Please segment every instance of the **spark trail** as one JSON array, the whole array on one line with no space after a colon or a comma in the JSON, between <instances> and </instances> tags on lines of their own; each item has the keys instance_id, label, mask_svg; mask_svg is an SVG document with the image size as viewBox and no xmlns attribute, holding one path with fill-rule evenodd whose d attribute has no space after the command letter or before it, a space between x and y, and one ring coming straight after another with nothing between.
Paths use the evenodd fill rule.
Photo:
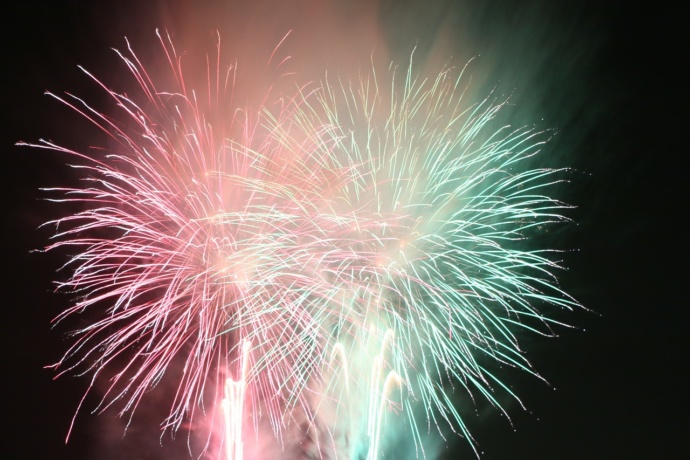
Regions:
<instances>
[{"instance_id":1,"label":"spark trail","mask_svg":"<svg viewBox=\"0 0 690 460\"><path fill-rule=\"evenodd\" d=\"M226 443L225 456L227 460L241 460L243 457L243 444L242 431L244 420L244 404L246 389L246 379L248 363L248 356L251 346L249 342L245 342L242 347L241 365L239 379L227 378L225 385L225 399L221 402L224 418L225 433L224 442Z\"/></svg>"},{"instance_id":2,"label":"spark trail","mask_svg":"<svg viewBox=\"0 0 690 460\"><path fill-rule=\"evenodd\" d=\"M110 97L119 114L105 116L74 95L53 96L92 122L116 142L116 147L85 154L45 141L32 146L63 152L76 159L85 181L81 187L49 189L63 196L54 201L79 203L86 209L53 222L59 230L48 250L64 248L75 254L66 265L73 275L58 288L79 294L75 302L56 321L87 312L95 321L75 333L74 343L56 367L60 372L90 373L93 382L106 381L100 409L118 404L121 415L133 413L147 391L165 379L175 378L176 391L162 429L177 431L184 421L204 417L205 408L222 404L226 415L226 457L238 460L243 456L243 418L252 420L257 433L261 417L268 420L271 435L281 442L301 416L328 435L316 447L324 456L379 458L385 440L397 434L381 424L384 417L402 420L420 458L425 455L423 427L450 428L473 442L468 427L446 391L450 387L483 397L503 412L499 393L519 399L491 369L494 362L534 373L518 344L518 330L548 334L554 321L541 312L551 306L569 309L579 305L557 286L554 252L538 248L529 238L552 224L567 221L561 214L567 206L547 194L563 170L529 167L548 134L498 123L504 104L490 97L473 102L462 72L448 67L430 78L416 72L412 60L407 68L372 69L353 79L329 76L319 84L294 85L291 93L268 90L258 106L242 106L234 95L238 66L221 67L220 51L203 84L196 86L184 79L182 62L168 38L160 38L176 83L160 89L131 50L120 56L139 86L139 99L115 92L86 72ZM399 403L387 401L394 387L399 390ZM239 369L239 377L227 379L228 369ZM392 405L396 414L383 414Z\"/></svg>"}]
</instances>

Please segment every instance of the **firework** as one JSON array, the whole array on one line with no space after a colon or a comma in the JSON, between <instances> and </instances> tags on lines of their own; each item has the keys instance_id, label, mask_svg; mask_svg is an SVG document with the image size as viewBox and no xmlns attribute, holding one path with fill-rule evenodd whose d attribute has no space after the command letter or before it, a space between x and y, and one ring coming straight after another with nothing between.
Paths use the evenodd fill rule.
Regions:
<instances>
[{"instance_id":1,"label":"firework","mask_svg":"<svg viewBox=\"0 0 690 460\"><path fill-rule=\"evenodd\" d=\"M365 439L361 448L354 449L375 459L378 454L380 419L379 402L387 398L391 380L400 387L397 410L405 420L421 456L424 442L419 426L450 427L472 440L465 422L448 395L448 388L460 386L470 394L480 394L502 411L497 389L520 401L491 369L495 362L534 373L520 349L516 334L520 329L548 333L552 321L538 310L548 304L568 309L578 304L557 287L550 251L527 249L524 240L553 223L565 221L560 212L568 206L547 196L547 190L558 181L560 170L528 167L548 136L545 132L496 124L504 105L488 98L472 104L462 73L449 69L427 79L415 73L412 64L403 71L392 66L379 77L375 70L353 82L326 80L305 109L294 111L297 126L329 126L321 157L330 171L341 171L340 180L326 195L318 218L332 248L320 259L331 293L311 314L324 330L319 337L327 345L334 342L345 349L347 372L324 378L327 395L342 377L351 381L346 398L336 398L341 411L356 415L347 428L349 439ZM373 343L389 348L385 360ZM318 354L305 361L319 360L323 350L307 350ZM352 406L368 404L369 411ZM391 436L399 428L392 425Z\"/></svg>"},{"instance_id":2,"label":"firework","mask_svg":"<svg viewBox=\"0 0 690 460\"><path fill-rule=\"evenodd\" d=\"M548 134L498 123L503 104L488 98L473 103L461 71L448 68L428 79L416 74L412 63L406 68L373 69L355 79L326 77L320 84L295 85L292 92L276 94L268 90L258 106L242 106L234 96L237 67L210 66L203 91L184 81L180 59L169 40L160 39L175 77L174 89L158 87L132 52L120 56L140 86L141 99L120 94L97 82L108 93L123 118L107 117L74 96L56 97L85 116L117 142L115 148L86 155L45 141L37 145L77 157L85 186L50 190L86 208L54 222L59 230L49 250L68 247L75 255L67 264L73 276L58 287L79 294L75 303L55 320L93 311L97 319L75 333L74 343L56 367L60 373L78 371L107 381L101 406L120 404L121 414L132 414L147 390L172 377L177 389L163 427L175 431L209 407L222 405L226 426L225 457L239 459L245 451L243 424L259 432L262 416L268 420L272 434L284 444L292 427L301 423L322 434L316 448L347 458L376 458L394 434L392 416L401 421L414 441L418 456L424 456L424 426L449 427L472 440L465 422L447 392L449 386L482 396L502 411L497 389L517 398L490 368L496 362L534 373L519 347L516 330L547 331L553 321L539 312L547 305L570 308L578 304L557 287L551 251L526 249L525 239L552 223L562 222L565 205L546 194L562 171L528 167Z\"/></svg>"}]
</instances>

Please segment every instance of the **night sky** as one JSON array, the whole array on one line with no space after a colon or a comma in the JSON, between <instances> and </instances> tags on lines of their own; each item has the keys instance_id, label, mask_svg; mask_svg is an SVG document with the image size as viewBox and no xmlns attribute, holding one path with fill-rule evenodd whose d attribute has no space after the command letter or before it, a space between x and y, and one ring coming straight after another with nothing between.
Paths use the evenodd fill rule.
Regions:
<instances>
[{"instance_id":1,"label":"night sky","mask_svg":"<svg viewBox=\"0 0 690 460\"><path fill-rule=\"evenodd\" d=\"M561 198L577 207L567 213L576 224L558 230L548 243L564 250L561 286L589 309L555 317L576 327L556 329L560 338L526 337L523 344L535 369L550 383L512 371L505 375L528 409L509 406L512 425L496 411L483 411L468 421L484 459L607 459L686 458L688 366L684 348L687 324L680 312L690 307L686 285L688 257L686 234L688 154L687 131L687 17L656 2L637 7L623 1L585 1L553 2L548 0L416 2L382 2L373 12L393 58L405 57L416 44L421 56L435 44L442 26L457 59L476 57L487 87L512 97L516 111L559 131L549 148L555 164L574 168ZM3 309L5 438L3 459L163 459L181 444L159 448L154 420L150 435L139 432L140 424L120 442L102 434L119 429L108 415L96 417L83 410L67 446L64 442L71 418L89 379L66 376L54 381L52 371L43 367L56 361L68 347L64 327L51 331L50 320L69 303L69 296L52 293L52 281L67 275L55 270L66 261L65 253L30 253L46 244L52 230L37 226L66 212L66 208L44 201L38 188L73 183L76 177L59 154L14 146L15 142L46 138L71 147L87 147L96 129L42 93L71 91L90 101L103 102L103 96L76 67L80 64L115 86L128 76L110 47L123 48L126 35L141 55L156 56L156 26L182 35L180 4L197 4L188 11L224 3L219 1L141 3L129 0L121 2L18 2L2 13L3 108L1 181L6 210L2 229L6 246ZM213 16L184 29L185 33L222 31L238 20L247 31L278 26L277 38L293 27L299 41L300 29L313 26L306 12L299 21L290 15L280 24L269 7L264 24ZM449 441L445 458L474 458L470 448L460 439ZM353 21L357 8L342 8L342 22ZM142 449L140 439L154 440Z\"/></svg>"}]
</instances>

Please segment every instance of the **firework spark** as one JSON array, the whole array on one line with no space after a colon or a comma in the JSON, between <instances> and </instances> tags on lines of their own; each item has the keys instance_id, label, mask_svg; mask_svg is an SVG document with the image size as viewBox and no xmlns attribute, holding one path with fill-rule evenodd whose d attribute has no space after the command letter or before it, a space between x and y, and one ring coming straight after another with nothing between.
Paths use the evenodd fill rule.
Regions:
<instances>
[{"instance_id":1,"label":"firework spark","mask_svg":"<svg viewBox=\"0 0 690 460\"><path fill-rule=\"evenodd\" d=\"M548 333L552 320L540 312L546 304L569 309L578 304L557 287L551 251L526 249L525 239L550 224L563 221L564 204L546 194L562 170L529 168L528 163L546 140L546 133L497 123L504 104L489 98L473 103L461 71L446 69L429 79L415 73L414 67L374 69L354 80L326 77L320 85L296 85L292 94L267 92L260 106L242 106L234 96L237 66L210 65L203 92L184 81L181 60L168 38L160 38L175 78L174 89L158 87L131 50L120 56L140 86L141 99L117 93L92 77L109 95L123 118L105 116L75 96L55 97L82 114L118 143L115 149L86 155L43 140L38 146L76 156L85 186L49 190L65 195L55 201L80 203L86 209L53 222L60 229L49 249L70 248L72 278L58 286L80 296L56 321L85 312L95 312L97 320L76 332L74 343L56 367L61 373L78 371L109 382L102 399L103 409L119 402L121 414L132 414L143 396L180 365L176 392L163 428L175 431L210 405L223 403L228 428L227 457L241 458L243 423L257 428L265 416L278 440L303 416L310 426L321 426L331 443L319 442L317 448L347 458L377 458L389 433L382 425L383 416L403 419L420 456L425 455L423 426L448 427L472 440L469 430L446 390L449 385L483 397L502 411L497 390L517 398L486 363L497 362L533 373L517 342L517 329Z\"/></svg>"}]
</instances>

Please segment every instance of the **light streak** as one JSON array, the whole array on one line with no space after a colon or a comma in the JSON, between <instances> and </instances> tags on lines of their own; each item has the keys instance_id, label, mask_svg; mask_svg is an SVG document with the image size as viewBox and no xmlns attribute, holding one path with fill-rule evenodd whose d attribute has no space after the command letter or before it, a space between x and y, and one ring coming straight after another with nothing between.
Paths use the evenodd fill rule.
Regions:
<instances>
[{"instance_id":1,"label":"light streak","mask_svg":"<svg viewBox=\"0 0 690 460\"><path fill-rule=\"evenodd\" d=\"M381 382L384 372L386 362L385 357L386 348L389 343L394 337L394 332L389 329L384 335L380 353L374 360L372 372L372 382L369 403L369 420L368 431L370 442L367 459L372 460L377 460L379 457L379 450L381 434L381 426L386 407L388 407L388 397L394 386L401 387L403 382L397 372L391 370L386 373L385 379Z\"/></svg>"},{"instance_id":2,"label":"light streak","mask_svg":"<svg viewBox=\"0 0 690 460\"><path fill-rule=\"evenodd\" d=\"M228 378L225 384L225 397L221 403L224 416L225 432L225 450L226 460L243 460L243 439L244 407L246 388L246 381L248 369L249 354L251 349L250 342L244 341L242 348L242 352L239 377L238 379Z\"/></svg>"}]
</instances>

